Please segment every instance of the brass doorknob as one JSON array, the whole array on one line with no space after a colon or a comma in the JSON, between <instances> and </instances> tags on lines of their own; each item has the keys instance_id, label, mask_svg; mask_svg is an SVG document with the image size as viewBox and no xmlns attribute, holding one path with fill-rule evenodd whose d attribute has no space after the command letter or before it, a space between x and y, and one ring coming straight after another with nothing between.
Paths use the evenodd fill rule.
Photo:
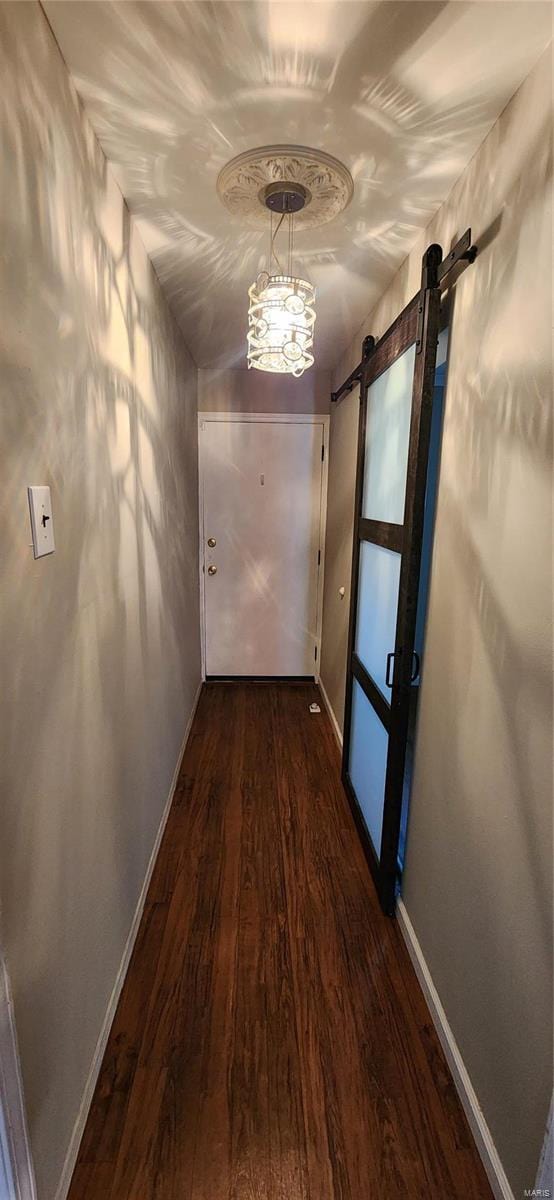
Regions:
<instances>
[{"instance_id":1,"label":"brass doorknob","mask_svg":"<svg viewBox=\"0 0 554 1200\"><path fill-rule=\"evenodd\" d=\"M212 576L216 574L217 572L217 567L214 565L210 565L208 568L208 574Z\"/></svg>"},{"instance_id":2,"label":"brass doorknob","mask_svg":"<svg viewBox=\"0 0 554 1200\"><path fill-rule=\"evenodd\" d=\"M207 543L208 547L213 548L216 546L216 539L213 537L209 537Z\"/></svg>"}]
</instances>

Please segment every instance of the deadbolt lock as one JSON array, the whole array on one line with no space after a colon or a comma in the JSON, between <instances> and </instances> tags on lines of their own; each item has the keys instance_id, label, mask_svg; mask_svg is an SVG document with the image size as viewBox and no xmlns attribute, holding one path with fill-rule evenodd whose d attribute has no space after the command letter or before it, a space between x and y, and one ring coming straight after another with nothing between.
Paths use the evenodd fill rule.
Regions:
<instances>
[{"instance_id":1,"label":"deadbolt lock","mask_svg":"<svg viewBox=\"0 0 554 1200\"><path fill-rule=\"evenodd\" d=\"M210 565L208 568L208 573L211 577L217 573L217 567L214 565Z\"/></svg>"},{"instance_id":2,"label":"deadbolt lock","mask_svg":"<svg viewBox=\"0 0 554 1200\"><path fill-rule=\"evenodd\" d=\"M213 537L209 537L207 543L208 547L213 548L216 546L216 539Z\"/></svg>"}]
</instances>

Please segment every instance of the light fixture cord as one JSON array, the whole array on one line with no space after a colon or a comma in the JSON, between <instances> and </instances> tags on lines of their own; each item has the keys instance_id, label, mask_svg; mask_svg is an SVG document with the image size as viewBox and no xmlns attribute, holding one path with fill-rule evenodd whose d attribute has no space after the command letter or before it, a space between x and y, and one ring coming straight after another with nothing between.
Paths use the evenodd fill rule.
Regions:
<instances>
[{"instance_id":1,"label":"light fixture cord","mask_svg":"<svg viewBox=\"0 0 554 1200\"><path fill-rule=\"evenodd\" d=\"M269 272L271 276L271 270L273 258L274 258L281 274L285 273L284 272L275 248L275 241L284 219L286 213L283 213L281 216L274 233L272 229L273 223L273 214L271 214L271 220L270 222L271 228L270 261Z\"/></svg>"}]
</instances>

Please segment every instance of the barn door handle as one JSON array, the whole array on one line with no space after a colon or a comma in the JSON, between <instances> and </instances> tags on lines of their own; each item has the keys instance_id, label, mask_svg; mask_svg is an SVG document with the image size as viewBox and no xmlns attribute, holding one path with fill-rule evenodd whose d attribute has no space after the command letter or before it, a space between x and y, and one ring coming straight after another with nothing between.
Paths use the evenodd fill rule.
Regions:
<instances>
[{"instance_id":1,"label":"barn door handle","mask_svg":"<svg viewBox=\"0 0 554 1200\"><path fill-rule=\"evenodd\" d=\"M394 658L395 658L395 652L391 652L387 654L385 680L386 684L390 689L393 685L393 670L391 670ZM416 680L420 673L420 657L418 653L414 651L413 654L413 668L410 680L411 684Z\"/></svg>"}]
</instances>

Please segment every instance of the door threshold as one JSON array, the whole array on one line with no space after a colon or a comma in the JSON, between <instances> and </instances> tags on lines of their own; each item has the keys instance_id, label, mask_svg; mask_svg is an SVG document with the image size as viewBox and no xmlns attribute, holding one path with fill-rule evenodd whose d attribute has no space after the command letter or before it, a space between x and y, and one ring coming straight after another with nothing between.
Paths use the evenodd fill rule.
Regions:
<instances>
[{"instance_id":1,"label":"door threshold","mask_svg":"<svg viewBox=\"0 0 554 1200\"><path fill-rule=\"evenodd\" d=\"M245 682L262 683L266 682L271 683L279 682L302 683L315 683L315 675L211 675L205 675L205 682Z\"/></svg>"}]
</instances>

